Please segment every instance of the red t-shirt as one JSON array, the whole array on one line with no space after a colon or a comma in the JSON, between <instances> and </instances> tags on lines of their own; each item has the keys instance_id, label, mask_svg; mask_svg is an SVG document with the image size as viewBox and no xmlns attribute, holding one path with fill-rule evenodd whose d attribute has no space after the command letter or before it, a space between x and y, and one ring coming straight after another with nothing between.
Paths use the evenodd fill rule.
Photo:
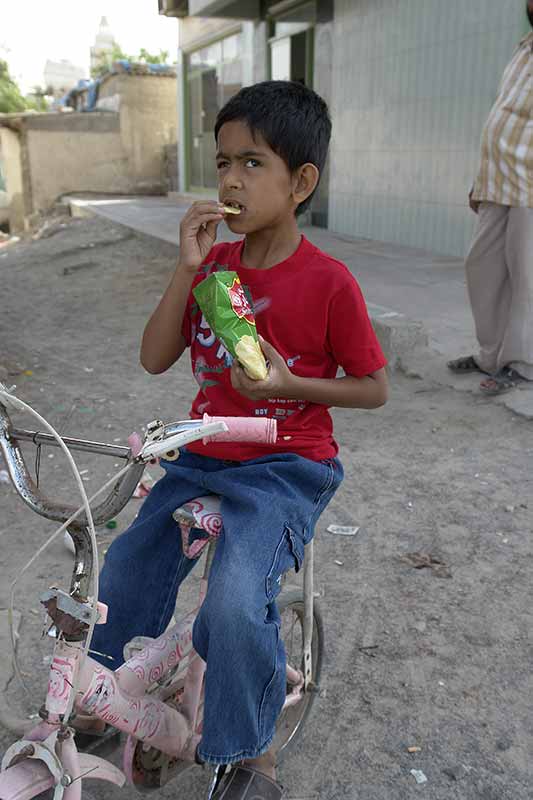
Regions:
<instances>
[{"instance_id":1,"label":"red t-shirt","mask_svg":"<svg viewBox=\"0 0 533 800\"><path fill-rule=\"evenodd\" d=\"M195 279L194 286L213 271L235 270L253 298L257 330L284 358L291 371L300 377L335 378L339 365L348 376L363 377L383 367L386 361L370 322L362 293L356 281L345 265L322 252L302 236L298 250L286 260L268 269L251 269L241 265L242 241L220 244L213 247ZM230 374L231 357L210 329L191 294L187 305L182 331L191 352L192 369L200 388L191 408L191 418L199 418L206 412L211 415L274 417L278 423L277 444L231 443L194 443L187 446L190 451L216 458L241 461L276 453L292 452L316 461L335 456L339 449L333 437L332 420L327 406L304 401L280 399L250 401L232 388Z\"/></svg>"}]
</instances>

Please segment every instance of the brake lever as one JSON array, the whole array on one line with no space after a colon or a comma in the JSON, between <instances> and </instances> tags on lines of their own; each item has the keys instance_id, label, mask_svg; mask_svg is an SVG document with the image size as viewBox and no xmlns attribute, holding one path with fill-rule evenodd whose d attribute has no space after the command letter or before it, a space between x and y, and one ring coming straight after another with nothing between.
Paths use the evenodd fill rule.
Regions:
<instances>
[{"instance_id":1,"label":"brake lever","mask_svg":"<svg viewBox=\"0 0 533 800\"><path fill-rule=\"evenodd\" d=\"M185 445L204 438L212 436L218 433L227 432L229 427L223 422L214 422L200 425L196 428L178 433L164 439L159 439L146 442L136 459L145 463L156 457L163 457L166 453L177 450Z\"/></svg>"}]
</instances>

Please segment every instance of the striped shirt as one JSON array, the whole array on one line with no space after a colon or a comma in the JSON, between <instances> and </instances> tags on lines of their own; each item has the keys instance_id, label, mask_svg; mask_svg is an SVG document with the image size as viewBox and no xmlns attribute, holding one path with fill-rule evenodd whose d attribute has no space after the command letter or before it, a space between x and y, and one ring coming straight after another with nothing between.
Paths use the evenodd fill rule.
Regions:
<instances>
[{"instance_id":1,"label":"striped shirt","mask_svg":"<svg viewBox=\"0 0 533 800\"><path fill-rule=\"evenodd\" d=\"M473 188L473 200L494 202L501 205L533 207L533 31L521 41L511 61L504 72L497 98L487 120L482 136L480 169Z\"/></svg>"}]
</instances>

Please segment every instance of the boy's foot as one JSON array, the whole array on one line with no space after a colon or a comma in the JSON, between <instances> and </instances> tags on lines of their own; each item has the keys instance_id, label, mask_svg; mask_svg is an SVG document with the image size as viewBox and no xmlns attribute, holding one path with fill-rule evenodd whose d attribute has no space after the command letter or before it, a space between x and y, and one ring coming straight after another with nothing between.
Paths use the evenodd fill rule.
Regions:
<instances>
[{"instance_id":1,"label":"boy's foot","mask_svg":"<svg viewBox=\"0 0 533 800\"><path fill-rule=\"evenodd\" d=\"M464 356L447 362L447 367L453 372L457 374L465 374L473 372L480 372L484 374L489 374L480 368L472 355Z\"/></svg>"},{"instance_id":2,"label":"boy's foot","mask_svg":"<svg viewBox=\"0 0 533 800\"><path fill-rule=\"evenodd\" d=\"M243 761L243 766L267 776L272 780L276 780L276 761L273 752L270 750L253 759L248 759Z\"/></svg>"},{"instance_id":3,"label":"boy's foot","mask_svg":"<svg viewBox=\"0 0 533 800\"><path fill-rule=\"evenodd\" d=\"M283 791L281 786L274 780L260 772L243 765L233 766L224 777L212 796L210 800L281 800Z\"/></svg>"}]
</instances>

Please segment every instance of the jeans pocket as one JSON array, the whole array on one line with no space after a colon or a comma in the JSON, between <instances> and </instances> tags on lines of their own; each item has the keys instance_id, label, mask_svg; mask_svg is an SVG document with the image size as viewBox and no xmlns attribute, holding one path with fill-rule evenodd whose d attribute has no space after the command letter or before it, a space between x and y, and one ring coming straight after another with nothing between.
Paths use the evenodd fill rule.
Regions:
<instances>
[{"instance_id":1,"label":"jeans pocket","mask_svg":"<svg viewBox=\"0 0 533 800\"><path fill-rule=\"evenodd\" d=\"M268 601L271 602L277 597L281 589L281 579L284 573L292 569L298 572L303 563L304 553L304 544L302 539L293 530L288 524L285 524L283 534L277 546L274 556L272 564L266 579L266 593Z\"/></svg>"}]
</instances>

